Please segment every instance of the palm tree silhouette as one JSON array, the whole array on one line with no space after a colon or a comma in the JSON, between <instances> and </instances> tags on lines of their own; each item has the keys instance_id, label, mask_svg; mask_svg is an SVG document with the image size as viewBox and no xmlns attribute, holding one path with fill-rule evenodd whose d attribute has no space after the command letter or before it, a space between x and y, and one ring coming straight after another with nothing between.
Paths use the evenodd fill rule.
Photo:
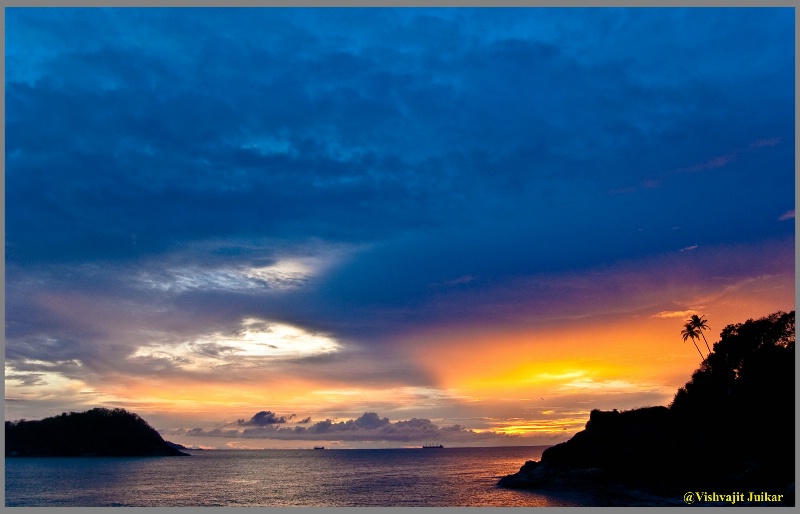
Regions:
<instances>
[{"instance_id":1,"label":"palm tree silhouette","mask_svg":"<svg viewBox=\"0 0 800 514\"><path fill-rule=\"evenodd\" d=\"M704 358L695 341L698 336L699 332L690 321L685 324L684 330L681 332L684 342L690 338L695 346L702 359L706 359Z\"/></svg>"},{"instance_id":2,"label":"palm tree silhouette","mask_svg":"<svg viewBox=\"0 0 800 514\"><path fill-rule=\"evenodd\" d=\"M691 324L703 338L710 355L711 351L706 339L703 333L704 330L708 330L710 328L707 324L707 321L704 316L692 315L690 319L686 321Z\"/></svg>"}]
</instances>

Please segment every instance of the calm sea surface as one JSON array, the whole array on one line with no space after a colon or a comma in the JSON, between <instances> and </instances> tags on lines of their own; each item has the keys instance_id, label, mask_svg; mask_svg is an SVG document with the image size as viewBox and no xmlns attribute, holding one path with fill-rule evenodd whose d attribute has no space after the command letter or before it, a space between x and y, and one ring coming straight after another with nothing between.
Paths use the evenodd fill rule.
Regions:
<instances>
[{"instance_id":1,"label":"calm sea surface","mask_svg":"<svg viewBox=\"0 0 800 514\"><path fill-rule=\"evenodd\" d=\"M131 458L5 458L5 506L193 506L339 507L358 506L389 507L431 506L438 507L479 506L579 506L593 504L592 498L584 494L543 495L535 492L500 489L495 486L500 477L517 471L526 460L539 459L544 447L501 447L493 448L306 450L236 450L190 451L191 457Z\"/></svg>"}]
</instances>

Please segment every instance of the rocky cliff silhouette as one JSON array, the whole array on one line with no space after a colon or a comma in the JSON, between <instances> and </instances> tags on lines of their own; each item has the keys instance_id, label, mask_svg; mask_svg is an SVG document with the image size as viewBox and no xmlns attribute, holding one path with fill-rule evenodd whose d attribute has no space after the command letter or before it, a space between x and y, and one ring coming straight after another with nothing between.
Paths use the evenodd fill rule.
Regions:
<instances>
[{"instance_id":1,"label":"rocky cliff silhouette","mask_svg":"<svg viewBox=\"0 0 800 514\"><path fill-rule=\"evenodd\" d=\"M725 327L710 353L685 386L679 389L669 407L648 407L621 412L593 410L584 430L569 440L545 450L540 461L527 461L517 473L502 478L497 485L510 488L585 487L622 486L666 496L682 495L688 491L760 491L783 495L782 505L794 505L795 398L794 314L779 312L763 318Z\"/></svg>"}]
</instances>

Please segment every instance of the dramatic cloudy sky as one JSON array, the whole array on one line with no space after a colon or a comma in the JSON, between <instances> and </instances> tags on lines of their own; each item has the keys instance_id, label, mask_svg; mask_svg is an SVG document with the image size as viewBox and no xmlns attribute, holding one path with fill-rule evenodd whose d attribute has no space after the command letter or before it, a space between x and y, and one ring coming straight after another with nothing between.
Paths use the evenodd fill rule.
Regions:
<instances>
[{"instance_id":1,"label":"dramatic cloudy sky","mask_svg":"<svg viewBox=\"0 0 800 514\"><path fill-rule=\"evenodd\" d=\"M231 447L402 445L439 442L451 445L548 444L565 439L583 427L590 410L667 404L702 360L695 346L679 337L684 320L694 312L708 317L710 345L725 325L795 308L794 9L556 9L552 8L494 9L100 9L6 8L5 419L35 418L97 406L124 407L144 417L167 438L188 445Z\"/></svg>"}]
</instances>

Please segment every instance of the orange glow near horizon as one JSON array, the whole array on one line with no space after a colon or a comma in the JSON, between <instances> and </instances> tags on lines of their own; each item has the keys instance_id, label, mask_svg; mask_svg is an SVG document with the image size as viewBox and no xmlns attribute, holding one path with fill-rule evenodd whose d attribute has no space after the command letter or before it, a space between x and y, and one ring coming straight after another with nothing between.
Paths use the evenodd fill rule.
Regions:
<instances>
[{"instance_id":1,"label":"orange glow near horizon","mask_svg":"<svg viewBox=\"0 0 800 514\"><path fill-rule=\"evenodd\" d=\"M521 420L508 424L498 425L492 428L492 431L504 434L515 435L543 435L560 434L567 431L570 435L584 428L587 421L585 417L567 417L549 420L539 420L535 421Z\"/></svg>"},{"instance_id":2,"label":"orange glow near horizon","mask_svg":"<svg viewBox=\"0 0 800 514\"><path fill-rule=\"evenodd\" d=\"M691 341L684 342L679 333L690 312L705 314L712 328L704 333L710 347L719 339L719 333L727 325L767 315L778 310L793 310L792 290L786 286L784 277L768 276L741 284L735 290L716 298L714 307L705 307L706 297L695 303L698 307L685 310L633 315L620 315L615 318L590 318L570 322L558 327L472 327L417 334L411 339L410 350L417 363L437 378L439 387L458 391L467 395L524 398L562 396L576 394L601 395L623 393L659 393L667 404L678 388L684 385L701 363L701 358ZM705 342L698 340L702 355L707 353Z\"/></svg>"},{"instance_id":3,"label":"orange glow near horizon","mask_svg":"<svg viewBox=\"0 0 800 514\"><path fill-rule=\"evenodd\" d=\"M676 367L691 370L697 359L690 354L685 356L677 333L672 335L653 333L647 336L647 346L641 343L643 337L631 334L630 327L613 325L604 327L588 326L574 328L569 331L557 330L524 330L463 334L430 341L417 351L419 365L424 366L439 379L442 387L474 392L486 391L507 392L523 389L544 390L556 388L568 390L571 385L577 388L582 383L588 388L594 382L645 379L648 383L663 378L665 370L671 377ZM435 347L438 355L432 357L430 347ZM443 359L447 365L439 365Z\"/></svg>"},{"instance_id":4,"label":"orange glow near horizon","mask_svg":"<svg viewBox=\"0 0 800 514\"><path fill-rule=\"evenodd\" d=\"M465 326L433 328L398 338L392 349L400 365L421 369L433 382L413 385L388 381L358 383L351 380L351 373L381 364L367 353L354 356L338 374L329 368L326 373L294 372L300 368L283 368L279 360L257 367L253 362L229 364L240 368L220 368L212 372L153 377L111 375L79 381L53 375L48 387L6 382L7 396L49 399L58 392L69 395L74 404L88 405L90 401L122 406L144 414L157 414L162 418L206 421L247 417L263 409L283 415L312 416L315 421L358 416L370 410L395 421L415 416L445 419L449 416L479 419L474 431L530 437L566 438L584 427L590 409L630 408L668 403L702 361L691 341L685 343L680 336L682 325L691 313L705 314L712 329L704 333L712 346L724 326L794 308L784 277L774 276L748 282L725 294L690 302L671 311L642 312L582 318L548 326ZM697 342L703 354L707 353L703 340Z\"/></svg>"}]
</instances>

